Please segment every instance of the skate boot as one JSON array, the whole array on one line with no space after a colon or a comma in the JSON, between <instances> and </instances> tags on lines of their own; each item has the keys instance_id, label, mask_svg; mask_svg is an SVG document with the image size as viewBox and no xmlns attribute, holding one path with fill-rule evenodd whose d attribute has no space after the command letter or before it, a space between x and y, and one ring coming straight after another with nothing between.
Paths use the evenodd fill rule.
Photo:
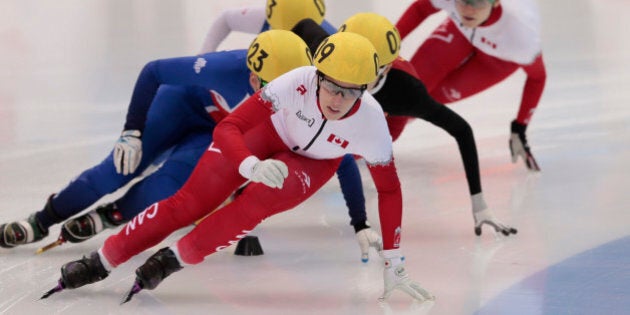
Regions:
<instances>
[{"instance_id":1,"label":"skate boot","mask_svg":"<svg viewBox=\"0 0 630 315\"><path fill-rule=\"evenodd\" d=\"M109 273L104 267L99 256L98 252L94 251L87 258L85 255L82 259L70 262L62 266L61 271L62 276L61 280L65 288L73 289L105 279Z\"/></svg>"},{"instance_id":2,"label":"skate boot","mask_svg":"<svg viewBox=\"0 0 630 315\"><path fill-rule=\"evenodd\" d=\"M0 225L0 246L6 248L11 248L20 245L36 242L42 239L48 235L48 229L43 227L36 217L35 213L32 213L27 219Z\"/></svg>"},{"instance_id":3,"label":"skate boot","mask_svg":"<svg viewBox=\"0 0 630 315\"><path fill-rule=\"evenodd\" d=\"M79 243L91 238L105 229L113 228L124 223L124 219L114 203L109 203L102 205L84 215L68 220L62 225L61 232L61 237L66 241L73 243Z\"/></svg>"},{"instance_id":4,"label":"skate boot","mask_svg":"<svg viewBox=\"0 0 630 315\"><path fill-rule=\"evenodd\" d=\"M153 255L141 266L136 269L136 279L133 286L126 296L122 303L128 302L132 297L143 289L151 290L156 288L164 279L173 273L182 269L183 268L180 264L172 250L167 247L161 249Z\"/></svg>"},{"instance_id":5,"label":"skate boot","mask_svg":"<svg viewBox=\"0 0 630 315\"><path fill-rule=\"evenodd\" d=\"M65 289L73 289L81 287L85 285L100 281L106 278L109 273L104 267L100 259L98 252L94 251L87 257L85 256L81 259L64 264L61 268L61 277L58 281L58 285L43 295L40 299L44 299L57 292L59 292Z\"/></svg>"}]
</instances>

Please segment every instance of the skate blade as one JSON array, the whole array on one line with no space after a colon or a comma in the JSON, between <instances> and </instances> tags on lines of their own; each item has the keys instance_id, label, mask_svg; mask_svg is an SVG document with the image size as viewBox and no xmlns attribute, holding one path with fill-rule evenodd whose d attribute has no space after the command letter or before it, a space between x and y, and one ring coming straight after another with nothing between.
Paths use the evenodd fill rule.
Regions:
<instances>
[{"instance_id":1,"label":"skate blade","mask_svg":"<svg viewBox=\"0 0 630 315\"><path fill-rule=\"evenodd\" d=\"M43 247L39 248L36 252L36 254L40 254L46 251L63 244L66 241L60 238L54 242L51 243Z\"/></svg>"},{"instance_id":2,"label":"skate blade","mask_svg":"<svg viewBox=\"0 0 630 315\"><path fill-rule=\"evenodd\" d=\"M142 286L136 281L128 292L120 303L121 305L130 301L134 295L138 293L142 290Z\"/></svg>"},{"instance_id":3,"label":"skate blade","mask_svg":"<svg viewBox=\"0 0 630 315\"><path fill-rule=\"evenodd\" d=\"M46 292L40 299L45 299L52 295L53 294L61 291L64 290L65 287L61 279L58 282L57 286Z\"/></svg>"}]
</instances>

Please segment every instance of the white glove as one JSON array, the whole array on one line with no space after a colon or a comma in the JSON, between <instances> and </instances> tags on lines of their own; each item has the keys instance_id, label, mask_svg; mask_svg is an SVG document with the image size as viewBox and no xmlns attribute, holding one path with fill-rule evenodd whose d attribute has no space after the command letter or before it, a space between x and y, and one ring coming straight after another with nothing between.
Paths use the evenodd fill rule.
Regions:
<instances>
[{"instance_id":1,"label":"white glove","mask_svg":"<svg viewBox=\"0 0 630 315\"><path fill-rule=\"evenodd\" d=\"M488 208L483 195L483 192L476 193L478 194L471 195L471 199L473 208L473 214L475 225L474 231L477 236L480 236L482 233L482 225L487 224L493 227L496 232L500 232L507 236L511 234L517 234L517 230L500 222L500 221L495 218L493 214Z\"/></svg>"},{"instance_id":2,"label":"white glove","mask_svg":"<svg viewBox=\"0 0 630 315\"><path fill-rule=\"evenodd\" d=\"M525 163L528 170L535 172L539 172L540 168L532 154L529 146L527 140L525 133L527 125L523 125L515 120L511 122L511 134L509 142L509 146L511 154L512 163L516 163L519 156L522 158Z\"/></svg>"},{"instance_id":3,"label":"white glove","mask_svg":"<svg viewBox=\"0 0 630 315\"><path fill-rule=\"evenodd\" d=\"M138 130L124 130L114 147L114 161L116 172L125 176L134 173L141 161L142 155L142 149L141 132Z\"/></svg>"},{"instance_id":4,"label":"white glove","mask_svg":"<svg viewBox=\"0 0 630 315\"><path fill-rule=\"evenodd\" d=\"M283 185L285 179L288 175L288 169L287 165L283 162L279 160L269 159L257 162L253 167L251 174L251 181L256 182L260 182L272 188L277 188L281 189Z\"/></svg>"},{"instance_id":5,"label":"white glove","mask_svg":"<svg viewBox=\"0 0 630 315\"><path fill-rule=\"evenodd\" d=\"M369 248L374 247L378 252L382 252L382 240L380 236L377 232L372 229L368 227L363 229L356 233L357 241L360 247L361 253L361 260L363 263L367 263L369 259Z\"/></svg>"},{"instance_id":6,"label":"white glove","mask_svg":"<svg viewBox=\"0 0 630 315\"><path fill-rule=\"evenodd\" d=\"M473 215L475 223L475 234L479 236L482 234L482 225L485 224L492 226L496 232L499 232L507 236L511 234L517 234L517 229L504 224L494 217L493 213L490 210L486 209L479 212L473 212Z\"/></svg>"},{"instance_id":7,"label":"white glove","mask_svg":"<svg viewBox=\"0 0 630 315\"><path fill-rule=\"evenodd\" d=\"M385 261L384 273L384 290L383 295L378 299L381 301L385 301L393 292L393 290L398 289L408 294L415 299L420 301L435 300L435 297L417 283L410 279L404 267L404 263L402 257L399 252L399 250L384 250L382 255Z\"/></svg>"}]
</instances>

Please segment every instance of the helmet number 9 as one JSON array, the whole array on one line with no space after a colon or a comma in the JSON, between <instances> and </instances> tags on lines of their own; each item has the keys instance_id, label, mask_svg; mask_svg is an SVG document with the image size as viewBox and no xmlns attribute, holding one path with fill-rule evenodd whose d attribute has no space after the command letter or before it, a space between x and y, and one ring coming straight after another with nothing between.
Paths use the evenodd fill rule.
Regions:
<instances>
[{"instance_id":1,"label":"helmet number 9","mask_svg":"<svg viewBox=\"0 0 630 315\"><path fill-rule=\"evenodd\" d=\"M335 46L334 43L328 43L328 37L320 46L314 55L319 59L315 62L320 63L329 56L330 56L333 51L335 50Z\"/></svg>"},{"instance_id":2,"label":"helmet number 9","mask_svg":"<svg viewBox=\"0 0 630 315\"><path fill-rule=\"evenodd\" d=\"M263 60L268 57L269 57L269 55L264 49L260 49L260 47L259 43L253 43L250 49L251 53L247 56L247 61L250 66L257 72L260 72L263 67Z\"/></svg>"}]
</instances>

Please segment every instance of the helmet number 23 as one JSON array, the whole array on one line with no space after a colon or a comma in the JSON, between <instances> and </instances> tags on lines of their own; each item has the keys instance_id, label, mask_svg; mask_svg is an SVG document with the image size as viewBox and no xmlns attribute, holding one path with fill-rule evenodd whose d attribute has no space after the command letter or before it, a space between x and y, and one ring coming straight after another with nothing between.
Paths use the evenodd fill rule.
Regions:
<instances>
[{"instance_id":1,"label":"helmet number 23","mask_svg":"<svg viewBox=\"0 0 630 315\"><path fill-rule=\"evenodd\" d=\"M263 66L263 60L269 56L269 55L264 49L260 49L260 47L259 43L253 43L251 47L250 48L250 53L247 57L247 61L250 66L257 72L260 72Z\"/></svg>"}]
</instances>

